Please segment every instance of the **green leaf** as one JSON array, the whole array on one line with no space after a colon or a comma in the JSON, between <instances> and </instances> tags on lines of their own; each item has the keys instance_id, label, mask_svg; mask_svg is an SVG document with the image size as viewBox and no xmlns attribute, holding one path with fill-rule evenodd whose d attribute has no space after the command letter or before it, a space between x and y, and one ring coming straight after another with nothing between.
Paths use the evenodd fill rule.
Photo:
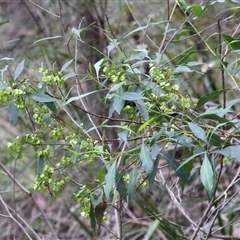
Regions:
<instances>
[{"instance_id":1,"label":"green leaf","mask_svg":"<svg viewBox=\"0 0 240 240\"><path fill-rule=\"evenodd\" d=\"M223 37L228 46L233 50L240 50L240 40L237 38L233 38L233 37L229 35L223 34Z\"/></svg>"},{"instance_id":2,"label":"green leaf","mask_svg":"<svg viewBox=\"0 0 240 240\"><path fill-rule=\"evenodd\" d=\"M14 75L13 79L16 80L22 72L24 68L25 59L21 61L18 65L14 73Z\"/></svg>"},{"instance_id":3,"label":"green leaf","mask_svg":"<svg viewBox=\"0 0 240 240\"><path fill-rule=\"evenodd\" d=\"M218 90L210 93L200 98L198 102L197 103L196 107L198 108L202 106L209 101L216 98L217 97L223 93L229 90L230 89L224 89L222 90Z\"/></svg>"},{"instance_id":4,"label":"green leaf","mask_svg":"<svg viewBox=\"0 0 240 240\"><path fill-rule=\"evenodd\" d=\"M187 66L192 67L201 65L205 64L202 62L194 61L190 61L192 62L189 62L186 64Z\"/></svg>"},{"instance_id":5,"label":"green leaf","mask_svg":"<svg viewBox=\"0 0 240 240\"><path fill-rule=\"evenodd\" d=\"M127 130L120 132L117 134L119 137L119 146L120 148L123 143L125 143L128 147L128 141L129 131Z\"/></svg>"},{"instance_id":6,"label":"green leaf","mask_svg":"<svg viewBox=\"0 0 240 240\"><path fill-rule=\"evenodd\" d=\"M94 64L95 72L96 70L97 80L99 76L99 71L103 64L107 62L105 59L102 59L100 60Z\"/></svg>"},{"instance_id":7,"label":"green leaf","mask_svg":"<svg viewBox=\"0 0 240 240\"><path fill-rule=\"evenodd\" d=\"M167 162L170 168L171 169L175 171L178 177L186 183L190 182L188 180L188 176L186 172L183 168L180 168L180 163L174 160L174 157L175 153L170 157L162 153L159 154L167 161Z\"/></svg>"},{"instance_id":8,"label":"green leaf","mask_svg":"<svg viewBox=\"0 0 240 240\"><path fill-rule=\"evenodd\" d=\"M46 91L46 89L47 85L45 81L41 86L40 84L40 89L36 92L39 93L43 93L43 95Z\"/></svg>"},{"instance_id":9,"label":"green leaf","mask_svg":"<svg viewBox=\"0 0 240 240\"><path fill-rule=\"evenodd\" d=\"M9 105L8 111L9 117L9 121L15 126L17 125L18 119L18 109L14 102L12 100Z\"/></svg>"},{"instance_id":10,"label":"green leaf","mask_svg":"<svg viewBox=\"0 0 240 240\"><path fill-rule=\"evenodd\" d=\"M200 171L200 177L202 182L204 186L207 191L210 200L211 199L212 199L215 187L216 181L216 176L213 170L212 164L211 163L206 153L205 154L204 158Z\"/></svg>"},{"instance_id":11,"label":"green leaf","mask_svg":"<svg viewBox=\"0 0 240 240\"><path fill-rule=\"evenodd\" d=\"M134 92L126 92L128 93L124 93L119 96L122 100L131 101L139 100L141 99L145 99L145 97L138 93Z\"/></svg>"},{"instance_id":12,"label":"green leaf","mask_svg":"<svg viewBox=\"0 0 240 240\"><path fill-rule=\"evenodd\" d=\"M189 127L196 137L204 141L205 143L206 141L206 135L204 130L196 124L192 123L189 122L188 125Z\"/></svg>"},{"instance_id":13,"label":"green leaf","mask_svg":"<svg viewBox=\"0 0 240 240\"><path fill-rule=\"evenodd\" d=\"M140 153L140 159L142 163L142 165L144 169L148 175L150 174L153 168L153 163L150 151L148 147L146 146L144 142L143 141Z\"/></svg>"},{"instance_id":14,"label":"green leaf","mask_svg":"<svg viewBox=\"0 0 240 240\"><path fill-rule=\"evenodd\" d=\"M149 26L154 25L152 26L162 24L170 22L169 20L165 20L163 21L151 23L147 25L136 28L132 31L130 32L125 36L123 37L125 38L134 33L145 30L147 28L149 28Z\"/></svg>"},{"instance_id":15,"label":"green leaf","mask_svg":"<svg viewBox=\"0 0 240 240\"><path fill-rule=\"evenodd\" d=\"M176 40L179 41L181 37L182 37L186 36L189 32L189 30L184 30L179 33L175 35Z\"/></svg>"},{"instance_id":16,"label":"green leaf","mask_svg":"<svg viewBox=\"0 0 240 240\"><path fill-rule=\"evenodd\" d=\"M123 198L127 203L127 191L126 186L124 182L123 177L118 173L120 172L116 171L116 183L117 187L116 187L119 194L121 198Z\"/></svg>"},{"instance_id":17,"label":"green leaf","mask_svg":"<svg viewBox=\"0 0 240 240\"><path fill-rule=\"evenodd\" d=\"M210 119L218 121L218 122L229 126L233 127L235 126L234 123L231 122L227 119L219 116L215 114L212 114L204 113L200 115L196 118L209 119ZM229 111L224 112L226 113Z\"/></svg>"},{"instance_id":18,"label":"green leaf","mask_svg":"<svg viewBox=\"0 0 240 240\"><path fill-rule=\"evenodd\" d=\"M105 183L106 183L104 187L104 191L105 193L106 199L110 201L110 193L113 186L115 182L116 166L116 161L114 161L110 168L109 167L108 172L105 177Z\"/></svg>"},{"instance_id":19,"label":"green leaf","mask_svg":"<svg viewBox=\"0 0 240 240\"><path fill-rule=\"evenodd\" d=\"M240 145L237 145L233 146L229 146L225 148L218 151L216 152L224 156L232 158L240 158Z\"/></svg>"},{"instance_id":20,"label":"green leaf","mask_svg":"<svg viewBox=\"0 0 240 240\"><path fill-rule=\"evenodd\" d=\"M157 228L159 224L159 220L157 218L153 223L152 221L150 225L149 223L149 226L147 230L146 234L145 234L143 239L145 240L149 240L153 239L153 237L152 239L153 235Z\"/></svg>"},{"instance_id":21,"label":"green leaf","mask_svg":"<svg viewBox=\"0 0 240 240\"><path fill-rule=\"evenodd\" d=\"M96 189L94 196L90 194L90 199L94 207L95 207L100 204L103 200L103 190L101 189Z\"/></svg>"},{"instance_id":22,"label":"green leaf","mask_svg":"<svg viewBox=\"0 0 240 240\"><path fill-rule=\"evenodd\" d=\"M149 119L149 115L148 110L145 104L142 100L136 100L135 103L136 103L136 107L137 109L144 119L144 120L148 120Z\"/></svg>"},{"instance_id":23,"label":"green leaf","mask_svg":"<svg viewBox=\"0 0 240 240\"><path fill-rule=\"evenodd\" d=\"M211 146L215 146L219 147L222 146L222 141L221 139L217 134L213 133L207 138L208 142L208 145Z\"/></svg>"},{"instance_id":24,"label":"green leaf","mask_svg":"<svg viewBox=\"0 0 240 240\"><path fill-rule=\"evenodd\" d=\"M60 71L61 72L62 72L72 63L74 59L71 59L71 60L65 63L62 67Z\"/></svg>"},{"instance_id":25,"label":"green leaf","mask_svg":"<svg viewBox=\"0 0 240 240\"><path fill-rule=\"evenodd\" d=\"M31 94L30 97L34 100L40 102L46 103L48 102L52 102L56 101L56 99L49 96L49 95L42 93L34 93L36 94Z\"/></svg>"},{"instance_id":26,"label":"green leaf","mask_svg":"<svg viewBox=\"0 0 240 240\"><path fill-rule=\"evenodd\" d=\"M202 6L201 6L197 4L198 5L195 5L191 6L191 11L199 18L203 12L203 10Z\"/></svg>"},{"instance_id":27,"label":"green leaf","mask_svg":"<svg viewBox=\"0 0 240 240\"><path fill-rule=\"evenodd\" d=\"M181 163L177 169L176 168L177 171L181 168L186 164L193 160L197 157L203 154L204 153L197 153L193 155L192 155L186 159L182 162Z\"/></svg>"},{"instance_id":28,"label":"green leaf","mask_svg":"<svg viewBox=\"0 0 240 240\"><path fill-rule=\"evenodd\" d=\"M174 73L177 74L184 73L188 73L195 72L186 66L178 66L178 67L174 69Z\"/></svg>"},{"instance_id":29,"label":"green leaf","mask_svg":"<svg viewBox=\"0 0 240 240\"><path fill-rule=\"evenodd\" d=\"M187 10L188 7L186 2L184 1L186 0L176 0L176 1L184 11Z\"/></svg>"},{"instance_id":30,"label":"green leaf","mask_svg":"<svg viewBox=\"0 0 240 240\"><path fill-rule=\"evenodd\" d=\"M74 152L76 153L73 153L71 159L72 157L72 161L75 165L76 164L79 158L80 148L80 144L77 144L75 148L74 147Z\"/></svg>"},{"instance_id":31,"label":"green leaf","mask_svg":"<svg viewBox=\"0 0 240 240\"><path fill-rule=\"evenodd\" d=\"M148 184L149 182L148 187L148 191L150 191L155 179L156 174L158 169L159 159L160 161L160 156L159 154L154 162L153 170L150 174L148 180Z\"/></svg>"},{"instance_id":32,"label":"green leaf","mask_svg":"<svg viewBox=\"0 0 240 240\"><path fill-rule=\"evenodd\" d=\"M155 121L156 117L152 117L152 118L146 121L141 125L140 126L137 132L137 134L138 134L148 126L151 122Z\"/></svg>"},{"instance_id":33,"label":"green leaf","mask_svg":"<svg viewBox=\"0 0 240 240\"><path fill-rule=\"evenodd\" d=\"M44 156L42 155L40 155L38 159L37 166L37 174L40 175L41 175L42 172L44 167Z\"/></svg>"},{"instance_id":34,"label":"green leaf","mask_svg":"<svg viewBox=\"0 0 240 240\"><path fill-rule=\"evenodd\" d=\"M46 125L50 125L51 121L51 117L49 113L46 113L45 115L44 113L43 120L44 121Z\"/></svg>"},{"instance_id":35,"label":"green leaf","mask_svg":"<svg viewBox=\"0 0 240 240\"><path fill-rule=\"evenodd\" d=\"M53 113L57 113L57 110L55 102L45 102L45 104Z\"/></svg>"},{"instance_id":36,"label":"green leaf","mask_svg":"<svg viewBox=\"0 0 240 240\"><path fill-rule=\"evenodd\" d=\"M161 128L160 131L155 134L150 140L150 146L153 146L159 139L162 135L163 131L164 133L164 128Z\"/></svg>"},{"instance_id":37,"label":"green leaf","mask_svg":"<svg viewBox=\"0 0 240 240\"><path fill-rule=\"evenodd\" d=\"M94 209L92 202L90 200L90 209L89 214L91 226L92 229L94 234L95 234L96 228L96 221Z\"/></svg>"},{"instance_id":38,"label":"green leaf","mask_svg":"<svg viewBox=\"0 0 240 240\"><path fill-rule=\"evenodd\" d=\"M110 43L107 47L108 53L108 58L109 56L111 51L114 49L120 44L117 40L118 39L110 39L111 42Z\"/></svg>"},{"instance_id":39,"label":"green leaf","mask_svg":"<svg viewBox=\"0 0 240 240\"><path fill-rule=\"evenodd\" d=\"M104 178L106 174L106 170L105 166L103 166L99 169L98 174L98 179L100 184L102 184L104 180Z\"/></svg>"},{"instance_id":40,"label":"green leaf","mask_svg":"<svg viewBox=\"0 0 240 240\"><path fill-rule=\"evenodd\" d=\"M124 81L113 85L110 89L109 92L112 92L117 90L121 87L123 87L121 86L127 83Z\"/></svg>"},{"instance_id":41,"label":"green leaf","mask_svg":"<svg viewBox=\"0 0 240 240\"><path fill-rule=\"evenodd\" d=\"M75 77L77 75L73 72L71 72L63 76L63 79L66 80L72 77Z\"/></svg>"},{"instance_id":42,"label":"green leaf","mask_svg":"<svg viewBox=\"0 0 240 240\"><path fill-rule=\"evenodd\" d=\"M130 174L129 180L128 191L128 201L130 201L134 193L136 185L137 179L137 168L135 165Z\"/></svg>"},{"instance_id":43,"label":"green leaf","mask_svg":"<svg viewBox=\"0 0 240 240\"><path fill-rule=\"evenodd\" d=\"M228 101L226 105L226 107L228 110L232 108L232 106L234 106L236 104L240 103L240 99L234 99L229 101Z\"/></svg>"},{"instance_id":44,"label":"green leaf","mask_svg":"<svg viewBox=\"0 0 240 240\"><path fill-rule=\"evenodd\" d=\"M148 51L145 49L134 49L132 54L131 55L129 60L131 61L136 60L142 60L148 57Z\"/></svg>"},{"instance_id":45,"label":"green leaf","mask_svg":"<svg viewBox=\"0 0 240 240\"><path fill-rule=\"evenodd\" d=\"M72 97L69 99L67 99L69 100L62 105L66 105L72 102L72 101L76 101L81 99L98 91L92 91L94 92L90 92L83 94L73 97Z\"/></svg>"},{"instance_id":46,"label":"green leaf","mask_svg":"<svg viewBox=\"0 0 240 240\"><path fill-rule=\"evenodd\" d=\"M114 110L119 114L120 114L123 107L124 107L125 101L121 99L117 96L117 97L114 98L113 105Z\"/></svg>"},{"instance_id":47,"label":"green leaf","mask_svg":"<svg viewBox=\"0 0 240 240\"><path fill-rule=\"evenodd\" d=\"M49 37L43 38L38 40L33 43L34 44L38 43L42 41L51 40L59 38L62 38L62 36L52 36L54 37Z\"/></svg>"}]
</instances>

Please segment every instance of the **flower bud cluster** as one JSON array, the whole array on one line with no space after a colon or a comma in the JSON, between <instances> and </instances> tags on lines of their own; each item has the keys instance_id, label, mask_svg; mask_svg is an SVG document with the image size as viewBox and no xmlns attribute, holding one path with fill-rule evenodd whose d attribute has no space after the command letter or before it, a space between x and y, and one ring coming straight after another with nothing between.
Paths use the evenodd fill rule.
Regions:
<instances>
[{"instance_id":1,"label":"flower bud cluster","mask_svg":"<svg viewBox=\"0 0 240 240\"><path fill-rule=\"evenodd\" d=\"M145 105L151 108L151 110L157 111L161 111L166 113L175 111L177 109L177 105L180 105L182 109L185 109L191 106L191 99L188 97L183 96L179 94L178 89L179 91L179 85L175 83L173 85L171 82L174 78L174 73L171 68L162 69L158 66L155 64L151 64L150 67L151 67L149 73L151 78L160 86L164 93L160 94L156 94L152 93L150 96L150 101Z\"/></svg>"},{"instance_id":2,"label":"flower bud cluster","mask_svg":"<svg viewBox=\"0 0 240 240\"><path fill-rule=\"evenodd\" d=\"M104 67L103 71L110 80L113 83L117 83L122 82L126 80L126 72L124 71L120 72L122 71L117 71L116 66L115 68L105 67Z\"/></svg>"},{"instance_id":3,"label":"flower bud cluster","mask_svg":"<svg viewBox=\"0 0 240 240\"><path fill-rule=\"evenodd\" d=\"M44 83L45 81L48 86L53 84L54 82L58 87L62 87L64 85L65 81L65 78L64 80L62 72L58 71L60 72L55 73L52 71L48 69L41 68L40 67L39 72L43 74L42 79L42 80Z\"/></svg>"},{"instance_id":4,"label":"flower bud cluster","mask_svg":"<svg viewBox=\"0 0 240 240\"><path fill-rule=\"evenodd\" d=\"M43 144L43 140L35 133L31 133L33 134L27 134L24 136L20 137L16 137L15 142L9 142L7 145L8 148L13 156L16 158L20 157L22 153L24 145L29 144L33 146L39 146Z\"/></svg>"},{"instance_id":5,"label":"flower bud cluster","mask_svg":"<svg viewBox=\"0 0 240 240\"><path fill-rule=\"evenodd\" d=\"M89 213L90 199L90 195L91 191L85 186L87 185L83 185L81 190L76 193L75 194L75 198L76 200L79 204L78 209L79 207L79 211L83 217L88 218L89 218Z\"/></svg>"}]
</instances>

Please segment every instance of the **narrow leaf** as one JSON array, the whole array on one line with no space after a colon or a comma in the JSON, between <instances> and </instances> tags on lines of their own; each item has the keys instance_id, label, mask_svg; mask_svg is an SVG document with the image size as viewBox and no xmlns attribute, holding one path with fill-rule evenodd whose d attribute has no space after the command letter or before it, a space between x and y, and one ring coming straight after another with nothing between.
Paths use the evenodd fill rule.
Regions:
<instances>
[{"instance_id":1,"label":"narrow leaf","mask_svg":"<svg viewBox=\"0 0 240 240\"><path fill-rule=\"evenodd\" d=\"M123 178L118 172L117 170L116 172L116 180L117 190L121 198L123 198L127 203L127 191L126 186L124 182Z\"/></svg>"},{"instance_id":2,"label":"narrow leaf","mask_svg":"<svg viewBox=\"0 0 240 240\"><path fill-rule=\"evenodd\" d=\"M92 229L94 234L95 234L96 228L96 221L94 209L92 202L90 200L90 209L89 214L91 226Z\"/></svg>"},{"instance_id":3,"label":"narrow leaf","mask_svg":"<svg viewBox=\"0 0 240 240\"><path fill-rule=\"evenodd\" d=\"M114 161L110 168L109 167L108 172L105 177L105 181L106 183L104 187L104 191L105 193L106 199L110 201L110 193L115 181L114 182L115 178L116 166L116 161Z\"/></svg>"},{"instance_id":4,"label":"narrow leaf","mask_svg":"<svg viewBox=\"0 0 240 240\"><path fill-rule=\"evenodd\" d=\"M159 154L167 161L167 162L170 168L170 169L174 170L179 178L186 183L190 182L188 180L188 176L185 170L183 169L185 168L179 168L180 164L180 163L175 160L174 161L174 157L175 153L170 157L162 153Z\"/></svg>"},{"instance_id":5,"label":"narrow leaf","mask_svg":"<svg viewBox=\"0 0 240 240\"><path fill-rule=\"evenodd\" d=\"M236 104L240 103L240 99L234 99L229 101L228 101L226 105L227 110L228 109L232 109L230 108Z\"/></svg>"},{"instance_id":6,"label":"narrow leaf","mask_svg":"<svg viewBox=\"0 0 240 240\"><path fill-rule=\"evenodd\" d=\"M192 123L188 122L190 123L188 123L189 127L196 137L204 141L205 143L206 141L206 135L204 130L196 124Z\"/></svg>"},{"instance_id":7,"label":"narrow leaf","mask_svg":"<svg viewBox=\"0 0 240 240\"><path fill-rule=\"evenodd\" d=\"M123 107L124 107L125 101L121 99L117 96L117 97L114 98L113 105L114 110L119 114L120 114Z\"/></svg>"},{"instance_id":8,"label":"narrow leaf","mask_svg":"<svg viewBox=\"0 0 240 240\"><path fill-rule=\"evenodd\" d=\"M73 97L72 97L65 103L63 104L66 105L70 103L70 102L79 100L83 98L96 92L98 91L92 91L94 92L90 92L83 94Z\"/></svg>"},{"instance_id":9,"label":"narrow leaf","mask_svg":"<svg viewBox=\"0 0 240 240\"><path fill-rule=\"evenodd\" d=\"M45 104L53 113L57 113L57 110L55 102L45 102Z\"/></svg>"},{"instance_id":10,"label":"narrow leaf","mask_svg":"<svg viewBox=\"0 0 240 240\"><path fill-rule=\"evenodd\" d=\"M145 104L142 100L136 100L136 107L137 109L144 119L144 120L148 120L149 118L149 113L147 108Z\"/></svg>"},{"instance_id":11,"label":"narrow leaf","mask_svg":"<svg viewBox=\"0 0 240 240\"><path fill-rule=\"evenodd\" d=\"M218 153L224 156L232 158L240 158L240 145L236 145L234 146L229 146L225 148L220 150L219 152L218 150Z\"/></svg>"},{"instance_id":12,"label":"narrow leaf","mask_svg":"<svg viewBox=\"0 0 240 240\"><path fill-rule=\"evenodd\" d=\"M140 159L142 163L142 165L147 174L150 174L153 168L153 163L150 151L148 147L144 144L144 143L143 141L140 153Z\"/></svg>"},{"instance_id":13,"label":"narrow leaf","mask_svg":"<svg viewBox=\"0 0 240 240\"><path fill-rule=\"evenodd\" d=\"M194 71L192 70L186 66L178 66L178 67L174 69L174 73L176 74L185 73L190 73Z\"/></svg>"},{"instance_id":14,"label":"narrow leaf","mask_svg":"<svg viewBox=\"0 0 240 240\"><path fill-rule=\"evenodd\" d=\"M122 100L132 101L136 100L145 99L145 97L138 93L134 92L126 92L128 93L123 93L123 94L119 96Z\"/></svg>"},{"instance_id":15,"label":"narrow leaf","mask_svg":"<svg viewBox=\"0 0 240 240\"><path fill-rule=\"evenodd\" d=\"M52 102L56 101L56 99L49 96L49 95L42 93L34 93L36 94L31 94L30 97L34 100L40 102L45 102L43 103Z\"/></svg>"},{"instance_id":16,"label":"narrow leaf","mask_svg":"<svg viewBox=\"0 0 240 240\"><path fill-rule=\"evenodd\" d=\"M96 70L97 80L99 76L99 71L101 67L106 61L105 59L102 59L100 60L94 64L95 72Z\"/></svg>"},{"instance_id":17,"label":"narrow leaf","mask_svg":"<svg viewBox=\"0 0 240 240\"><path fill-rule=\"evenodd\" d=\"M230 89L224 89L222 90L218 90L210 93L200 98L198 102L197 103L196 107L198 108L202 106L209 101L216 98L217 97L228 90Z\"/></svg>"},{"instance_id":18,"label":"narrow leaf","mask_svg":"<svg viewBox=\"0 0 240 240\"><path fill-rule=\"evenodd\" d=\"M45 115L44 113L43 120L47 126L50 125L51 121L51 117L49 113L46 113Z\"/></svg>"},{"instance_id":19,"label":"narrow leaf","mask_svg":"<svg viewBox=\"0 0 240 240\"><path fill-rule=\"evenodd\" d=\"M150 126L150 123L156 120L156 117L154 117L146 121L141 125L140 126L137 132L138 135L141 131L143 131L149 124Z\"/></svg>"},{"instance_id":20,"label":"narrow leaf","mask_svg":"<svg viewBox=\"0 0 240 240\"><path fill-rule=\"evenodd\" d=\"M38 43L42 41L51 40L59 38L62 38L62 36L52 36L54 37L49 37L40 39L34 42L33 44L34 44Z\"/></svg>"},{"instance_id":21,"label":"narrow leaf","mask_svg":"<svg viewBox=\"0 0 240 240\"><path fill-rule=\"evenodd\" d=\"M22 72L24 68L25 59L21 61L18 65L14 73L14 80L16 80Z\"/></svg>"},{"instance_id":22,"label":"narrow leaf","mask_svg":"<svg viewBox=\"0 0 240 240\"><path fill-rule=\"evenodd\" d=\"M71 72L63 76L64 80L66 80L72 77L75 77L77 75L73 72Z\"/></svg>"},{"instance_id":23,"label":"narrow leaf","mask_svg":"<svg viewBox=\"0 0 240 240\"><path fill-rule=\"evenodd\" d=\"M222 141L221 139L217 134L213 133L208 137L207 141L208 140L209 147L210 146L214 146L221 147L222 145Z\"/></svg>"},{"instance_id":24,"label":"narrow leaf","mask_svg":"<svg viewBox=\"0 0 240 240\"><path fill-rule=\"evenodd\" d=\"M148 187L148 191L150 191L155 179L156 174L158 169L159 159L160 161L160 156L159 154L157 158L154 162L154 165L153 170L149 176L148 181L149 182Z\"/></svg>"},{"instance_id":25,"label":"narrow leaf","mask_svg":"<svg viewBox=\"0 0 240 240\"><path fill-rule=\"evenodd\" d=\"M128 201L130 201L134 193L136 185L137 179L137 169L135 165L130 174L129 180L128 191Z\"/></svg>"},{"instance_id":26,"label":"narrow leaf","mask_svg":"<svg viewBox=\"0 0 240 240\"><path fill-rule=\"evenodd\" d=\"M71 59L71 60L65 63L62 67L60 71L61 72L63 72L73 61L73 59Z\"/></svg>"},{"instance_id":27,"label":"narrow leaf","mask_svg":"<svg viewBox=\"0 0 240 240\"><path fill-rule=\"evenodd\" d=\"M151 23L147 25L136 28L132 31L130 32L125 36L123 37L125 38L134 33L136 33L136 32L145 30L147 28L152 25L152 26L161 24L171 22L169 20L165 20L163 21Z\"/></svg>"},{"instance_id":28,"label":"narrow leaf","mask_svg":"<svg viewBox=\"0 0 240 240\"><path fill-rule=\"evenodd\" d=\"M9 121L15 126L17 125L18 119L18 109L14 102L12 100L9 105L8 111L9 115Z\"/></svg>"},{"instance_id":29,"label":"narrow leaf","mask_svg":"<svg viewBox=\"0 0 240 240\"><path fill-rule=\"evenodd\" d=\"M151 240L153 237L153 235L157 228L159 224L159 220L157 218L153 223L152 221L150 225L149 223L149 226L147 230L146 234L145 234L143 239L146 240Z\"/></svg>"},{"instance_id":30,"label":"narrow leaf","mask_svg":"<svg viewBox=\"0 0 240 240\"><path fill-rule=\"evenodd\" d=\"M205 152L205 156L200 170L200 177L203 184L208 193L209 198L210 200L213 196L215 185L216 181L215 176L212 165L209 160L207 155Z\"/></svg>"},{"instance_id":31,"label":"narrow leaf","mask_svg":"<svg viewBox=\"0 0 240 240\"><path fill-rule=\"evenodd\" d=\"M119 41L118 43L117 39L112 39L111 42L107 47L108 53L108 57L110 53L113 49L114 49L119 45Z\"/></svg>"},{"instance_id":32,"label":"narrow leaf","mask_svg":"<svg viewBox=\"0 0 240 240\"><path fill-rule=\"evenodd\" d=\"M39 176L42 172L44 167L44 156L42 155L40 155L38 159L37 166L37 173Z\"/></svg>"}]
</instances>

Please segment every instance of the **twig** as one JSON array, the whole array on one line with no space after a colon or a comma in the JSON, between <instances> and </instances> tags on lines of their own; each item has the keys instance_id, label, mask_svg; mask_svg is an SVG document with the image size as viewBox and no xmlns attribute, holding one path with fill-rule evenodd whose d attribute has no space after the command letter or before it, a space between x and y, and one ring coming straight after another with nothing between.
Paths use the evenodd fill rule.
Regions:
<instances>
[{"instance_id":1,"label":"twig","mask_svg":"<svg viewBox=\"0 0 240 240\"><path fill-rule=\"evenodd\" d=\"M52 226L47 218L45 214L42 210L40 206L39 206L37 202L30 191L28 190L16 179L14 177L4 165L0 161L0 166L10 179L15 182L16 185L27 195L31 198L36 206L40 212L47 225L51 231L55 239L57 240L58 238Z\"/></svg>"},{"instance_id":2,"label":"twig","mask_svg":"<svg viewBox=\"0 0 240 240\"><path fill-rule=\"evenodd\" d=\"M168 28L169 30L169 24L170 26L169 22L172 18L176 8L177 4L178 3L175 3L171 13L169 16L169 0L168 1L168 22L167 22L163 38L161 42L161 44L158 50L159 53L165 52L163 51L162 50L162 49L164 45L164 43L166 42L167 32Z\"/></svg>"},{"instance_id":3,"label":"twig","mask_svg":"<svg viewBox=\"0 0 240 240\"><path fill-rule=\"evenodd\" d=\"M15 219L17 218L14 218L10 212L8 207L4 201L3 200L1 194L0 196L0 200L5 208L9 216L13 221L17 223L17 224L22 230L27 237L31 240L33 240L27 232L20 222ZM41 239L37 236L38 238L36 239Z\"/></svg>"},{"instance_id":4,"label":"twig","mask_svg":"<svg viewBox=\"0 0 240 240\"><path fill-rule=\"evenodd\" d=\"M53 13L49 11L37 4L31 0L28 1L30 2L39 8L48 13L58 18L60 18L60 16Z\"/></svg>"}]
</instances>

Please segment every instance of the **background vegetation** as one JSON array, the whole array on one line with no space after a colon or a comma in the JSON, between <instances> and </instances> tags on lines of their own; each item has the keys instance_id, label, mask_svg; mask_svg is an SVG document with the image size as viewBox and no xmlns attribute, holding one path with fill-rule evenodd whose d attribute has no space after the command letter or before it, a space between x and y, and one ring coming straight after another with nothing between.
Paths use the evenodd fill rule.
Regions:
<instances>
[{"instance_id":1,"label":"background vegetation","mask_svg":"<svg viewBox=\"0 0 240 240\"><path fill-rule=\"evenodd\" d=\"M1 1L0 24L1 37L0 54L1 153L0 238L5 239L192 239L240 239L239 220L239 162L240 157L239 136L239 33L239 5L237 0L199 1L82 1L64 1L10 1Z\"/></svg>"}]
</instances>

